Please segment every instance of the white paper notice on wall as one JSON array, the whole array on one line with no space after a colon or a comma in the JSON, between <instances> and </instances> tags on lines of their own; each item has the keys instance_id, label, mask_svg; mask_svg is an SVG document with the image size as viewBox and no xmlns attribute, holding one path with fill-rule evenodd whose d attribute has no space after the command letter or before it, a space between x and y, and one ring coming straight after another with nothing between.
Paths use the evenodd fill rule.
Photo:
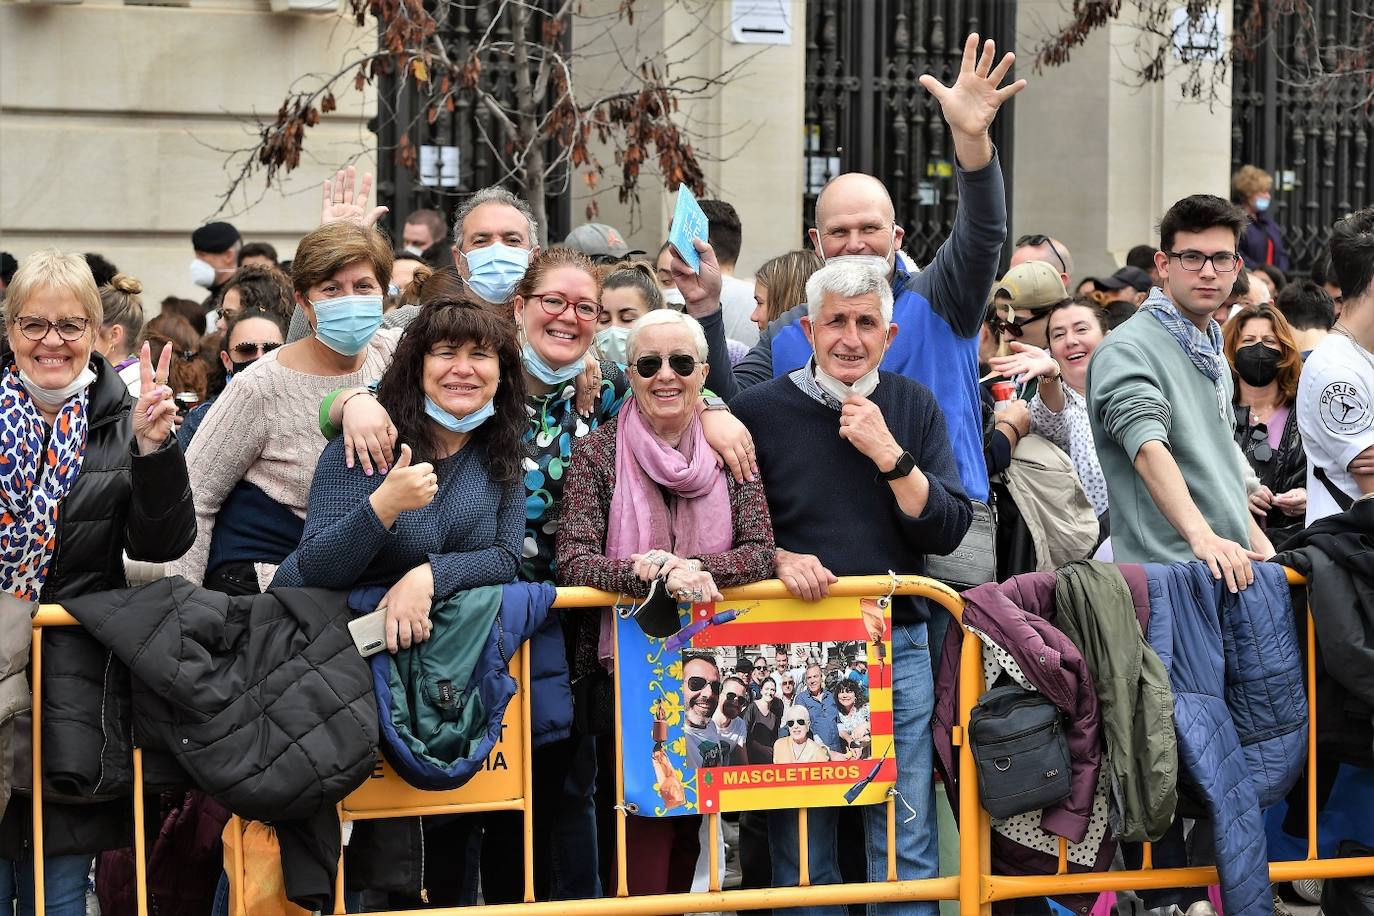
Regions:
<instances>
[{"instance_id":1,"label":"white paper notice on wall","mask_svg":"<svg viewBox=\"0 0 1374 916\"><path fill-rule=\"evenodd\" d=\"M789 45L792 40L792 29L790 12L791 0L731 0L731 36L735 43L772 44Z\"/></svg>"}]
</instances>

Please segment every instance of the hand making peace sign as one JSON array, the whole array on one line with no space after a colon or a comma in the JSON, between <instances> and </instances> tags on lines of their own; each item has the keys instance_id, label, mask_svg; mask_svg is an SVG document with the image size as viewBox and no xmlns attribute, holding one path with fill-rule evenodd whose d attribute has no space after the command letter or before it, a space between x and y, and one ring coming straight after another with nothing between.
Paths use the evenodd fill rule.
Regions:
<instances>
[{"instance_id":1,"label":"hand making peace sign","mask_svg":"<svg viewBox=\"0 0 1374 916\"><path fill-rule=\"evenodd\" d=\"M140 396L135 406L132 420L136 443L139 455L147 455L161 447L174 432L174 420L177 410L171 388L167 386L172 349L171 342L164 346L155 371L152 364L150 345L145 341L140 352Z\"/></svg>"}]
</instances>

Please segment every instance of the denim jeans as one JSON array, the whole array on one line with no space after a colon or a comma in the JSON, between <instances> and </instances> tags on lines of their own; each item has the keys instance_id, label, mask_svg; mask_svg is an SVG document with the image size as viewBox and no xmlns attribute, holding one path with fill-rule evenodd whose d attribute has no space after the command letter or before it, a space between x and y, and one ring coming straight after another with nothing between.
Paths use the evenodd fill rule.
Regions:
<instances>
[{"instance_id":1,"label":"denim jeans","mask_svg":"<svg viewBox=\"0 0 1374 916\"><path fill-rule=\"evenodd\" d=\"M85 916L85 897L89 874L94 860L94 854L45 857L45 913L49 916ZM17 897L19 903L18 916L34 916L35 911L32 860L0 859L0 911L8 913Z\"/></svg>"},{"instance_id":2,"label":"denim jeans","mask_svg":"<svg viewBox=\"0 0 1374 916\"><path fill-rule=\"evenodd\" d=\"M897 844L896 854L898 878L904 880L938 877L938 848L932 776L933 754L930 725L933 708L933 685L926 623L894 624L892 642L893 726L898 773L896 786ZM807 809L808 852L811 883L817 885L841 882L835 844L837 816L835 808ZM796 886L799 880L797 811L785 810L768 815L774 886ZM868 880L874 882L887 880L887 807L880 804L865 807L865 825ZM930 900L868 905L869 916L937 916L938 904ZM845 906L788 908L774 912L790 916L844 916ZM874 744L875 757L883 750Z\"/></svg>"}]
</instances>

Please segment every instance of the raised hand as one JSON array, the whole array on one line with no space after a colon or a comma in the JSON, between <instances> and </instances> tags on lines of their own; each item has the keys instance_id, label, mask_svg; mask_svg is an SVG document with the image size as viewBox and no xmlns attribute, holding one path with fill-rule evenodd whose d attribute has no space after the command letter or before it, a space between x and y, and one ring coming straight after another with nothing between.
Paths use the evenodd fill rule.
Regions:
<instances>
[{"instance_id":1,"label":"raised hand","mask_svg":"<svg viewBox=\"0 0 1374 916\"><path fill-rule=\"evenodd\" d=\"M720 309L720 294L723 282L720 268L712 247L704 240L694 239L693 244L700 257L700 272L694 272L675 250L670 249L671 256L670 269L677 287L684 297L686 314L699 319Z\"/></svg>"},{"instance_id":2,"label":"raised hand","mask_svg":"<svg viewBox=\"0 0 1374 916\"><path fill-rule=\"evenodd\" d=\"M983 44L982 54L978 55L979 36L973 32L966 41L958 77L952 86L946 86L930 74L923 74L918 81L939 103L956 142L956 152L964 168L979 168L987 162L965 161L965 154L972 155L969 149L960 147L960 140L975 140L980 148L986 144L987 157L991 158L991 144L986 135L1001 105L1026 87L1026 80L1020 79L1004 87L1000 86L1014 62L1016 56L1008 51L994 67L996 44L990 39Z\"/></svg>"},{"instance_id":3,"label":"raised hand","mask_svg":"<svg viewBox=\"0 0 1374 916\"><path fill-rule=\"evenodd\" d=\"M150 345L145 342L140 353L140 396L135 406L132 420L136 446L140 455L147 455L161 447L173 433L175 428L176 406L171 388L167 386L172 348L170 342L164 346L155 371L152 364Z\"/></svg>"},{"instance_id":4,"label":"raised hand","mask_svg":"<svg viewBox=\"0 0 1374 916\"><path fill-rule=\"evenodd\" d=\"M321 225L341 221L353 222L365 228L372 227L390 208L379 206L367 211L366 204L372 188L373 178L372 173L364 173L360 188L356 181L357 171L354 165L338 171L332 180L327 178L323 183L323 200Z\"/></svg>"},{"instance_id":5,"label":"raised hand","mask_svg":"<svg viewBox=\"0 0 1374 916\"><path fill-rule=\"evenodd\" d=\"M989 367L1004 377L1023 385L1032 378L1054 376L1059 374L1059 365L1046 350L1017 341L1011 341L1010 348L1013 352L1006 356L994 356L989 361Z\"/></svg>"}]
</instances>

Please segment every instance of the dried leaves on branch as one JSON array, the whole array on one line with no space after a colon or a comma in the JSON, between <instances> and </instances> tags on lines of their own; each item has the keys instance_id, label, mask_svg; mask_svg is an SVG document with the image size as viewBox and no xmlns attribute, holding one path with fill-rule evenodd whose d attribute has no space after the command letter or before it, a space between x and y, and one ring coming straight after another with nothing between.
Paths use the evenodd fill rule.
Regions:
<instances>
[{"instance_id":1,"label":"dried leaves on branch","mask_svg":"<svg viewBox=\"0 0 1374 916\"><path fill-rule=\"evenodd\" d=\"M1136 37L1126 49L1137 56L1127 68L1139 85L1158 82L1177 73L1182 97L1209 103L1230 103L1228 76L1231 65L1249 62L1275 48L1293 48L1298 53L1273 55L1281 82L1313 92L1346 108L1374 107L1374 15L1364 1L1315 3L1309 0L1169 0L1071 0L1063 20L1033 49L1034 72L1064 64L1092 35L1115 22L1128 27Z\"/></svg>"},{"instance_id":2,"label":"dried leaves on branch","mask_svg":"<svg viewBox=\"0 0 1374 916\"><path fill-rule=\"evenodd\" d=\"M636 201L643 169L652 162L669 189L685 183L697 193L705 191L701 158L680 111L683 100L708 96L738 73L740 66L707 76L692 72L691 59L698 49L679 39L646 55L640 52L635 23L644 19L634 0L623 0L601 16L584 16L579 0L347 0L347 10L358 27L377 25L377 48L355 53L335 72L314 79L313 87L288 94L273 122L262 125L255 145L245 151L224 202L259 172L269 187L298 165L309 131L336 105L335 94L373 84L390 99L410 87L418 100L415 120L398 131L401 139L393 153L401 165L415 169L417 152L408 130L463 109L485 113L474 121L484 135L474 138L501 164L501 180L515 183L533 204L540 205L547 189L560 190L576 175L590 188L598 190L608 171L621 203ZM706 36L711 4L695 0L654 1L652 15L661 16L675 3L697 16L696 39ZM578 79L573 63L584 61L589 44L594 50L601 85L590 91ZM574 53L569 30L576 16L581 49ZM603 162L597 151L612 150L614 163Z\"/></svg>"}]
</instances>

